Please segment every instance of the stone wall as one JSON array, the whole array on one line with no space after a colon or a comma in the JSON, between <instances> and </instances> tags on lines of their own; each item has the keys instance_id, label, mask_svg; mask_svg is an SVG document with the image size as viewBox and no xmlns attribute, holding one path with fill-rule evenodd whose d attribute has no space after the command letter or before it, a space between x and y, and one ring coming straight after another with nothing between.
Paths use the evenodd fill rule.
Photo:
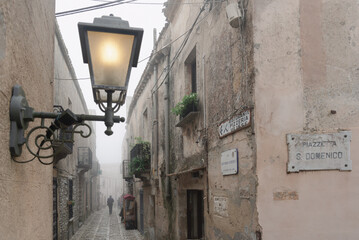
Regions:
<instances>
[{"instance_id":1,"label":"stone wall","mask_svg":"<svg viewBox=\"0 0 359 240\"><path fill-rule=\"evenodd\" d=\"M68 178L58 177L58 192L59 196L58 207L58 212L59 210L58 217L59 221L58 228L59 239L67 239L68 231L68 221L69 217L68 202L68 198L64 197L67 195L68 197L69 193L69 185Z\"/></svg>"},{"instance_id":2,"label":"stone wall","mask_svg":"<svg viewBox=\"0 0 359 240\"><path fill-rule=\"evenodd\" d=\"M199 11L199 6L179 4L173 0L169 0L164 10L168 23L161 33L154 52L137 88L129 110L127 133L128 149L134 138L158 134L158 138L152 138L152 144L158 144L158 149L152 165L151 194L155 196L155 239L186 239L187 221L187 190L202 190L204 195L205 237L209 239L280 239L287 235L292 239L321 239L356 238L358 215L355 205L359 196L355 181L358 177L358 168L354 162L351 171L311 171L287 174L288 157L287 134L327 134L345 130L351 132L352 138L349 154L353 161L358 154L356 146L358 142L358 76L357 14L359 10L356 1L311 1L307 0L289 1L237 1L244 6L240 28L231 28L227 21L225 8L229 2L209 1L200 19L183 48L180 35L190 29ZM166 139L165 104L169 99L171 108L192 90L185 62L196 56L197 82L197 92L199 96L199 114L180 128L174 126L181 120L170 113L169 139ZM248 127L219 138L219 125L237 115L244 109L251 110L251 121ZM221 171L221 153L231 149L238 149L238 174L224 176ZM144 130L137 120L142 119L145 109L152 115L152 129ZM164 76L169 77L169 94L165 92ZM153 225L150 219L146 222L150 238ZM145 182L136 182L135 189L146 188ZM170 157L166 159L166 146L170 143ZM170 173L169 191L165 190L168 173ZM197 167L204 167L203 172L190 170ZM153 114L156 97L158 114ZM165 67L171 68L168 76ZM170 166L166 167L166 160L170 161Z\"/></svg>"},{"instance_id":3,"label":"stone wall","mask_svg":"<svg viewBox=\"0 0 359 240\"><path fill-rule=\"evenodd\" d=\"M177 5L170 1L164 12L169 22L162 31L156 45L157 54L153 54L137 88L128 116L127 139L131 140L138 136L143 137L148 136L148 132L152 132L152 136L158 130L158 156L153 156L152 169L151 194L155 196L155 223L151 222L151 214L147 215L147 224L148 238L151 239L151 230L154 226L156 239L187 239L187 190L201 190L203 194L204 216L204 236L209 239L255 239L260 233L256 204L256 150L253 123L247 128L222 138L218 135L218 124L235 116L245 109L253 110L253 86L254 80L252 26L252 4L247 5L247 15L241 28L234 29L229 25L225 10L227 3L208 3L199 18L201 22L195 26L184 48L180 50L183 39L171 42L184 32L191 28L199 12L200 5L195 7L184 4ZM169 110L175 106L183 97L191 92L191 82L187 65L191 59L196 59L196 74L197 92L199 99L199 113L190 121L180 127L175 127L181 119L169 112L169 139L166 139L166 106L165 101L169 99ZM221 170L221 153L236 148L239 153L239 173L224 177ZM151 128L143 135L143 126L138 127L138 119L143 119L142 115L146 108L152 119ZM170 146L169 151L170 168L166 169L166 145L169 141ZM147 189L146 183L137 182L136 189ZM220 213L217 206L220 199L226 206ZM158 114L153 113L156 96L158 100ZM166 175L170 174L169 191L166 190ZM169 93L165 91L167 75L169 78ZM166 71L168 65L171 69L168 76ZM162 49L170 43L170 47ZM158 79L156 84L156 68Z\"/></svg>"},{"instance_id":4,"label":"stone wall","mask_svg":"<svg viewBox=\"0 0 359 240\"><path fill-rule=\"evenodd\" d=\"M52 167L42 165L36 160L26 164L18 164L11 160L9 148L9 131L10 127L9 114L9 105L13 86L17 84L21 85L25 92L29 105L37 111L52 111L53 88L52 83L54 72L55 1L26 0L22 1L9 1L0 1L0 100L1 104L0 111L2 116L0 122L0 211L2 216L0 222L0 234L2 239L52 239ZM21 161L28 160L32 158L25 148L23 154L16 160ZM37 120L29 125L29 129L41 123Z\"/></svg>"},{"instance_id":5,"label":"stone wall","mask_svg":"<svg viewBox=\"0 0 359 240\"><path fill-rule=\"evenodd\" d=\"M228 3L214 3L204 13L205 19L195 27L195 32L191 35L187 44L172 69L171 80L171 108L186 94L190 93L190 81L185 68L185 61L195 48L196 54L197 78L197 92L199 96L200 104L199 115L191 122L180 128L171 127L171 170L175 173L188 169L204 166L207 167L202 177L195 177L190 173L179 175L175 178L171 178L173 205L177 210L176 216L178 232L176 238L185 240L187 232L179 229L187 229L187 221L186 190L202 190L204 195L205 236L211 239L234 239L238 238L255 239L257 232L260 228L257 221L256 198L256 184L255 140L253 133L253 126L220 138L218 132L218 125L222 122L228 120L237 115L244 109L253 109L253 84L254 80L253 58L251 2L247 7L247 14L241 28L232 28L228 23L225 9ZM183 6L174 13L171 29L172 36L181 32L185 20L189 29L199 10L188 7ZM221 153L231 149L238 149L238 174L225 176L221 172ZM174 56L181 41L172 45L170 56ZM171 126L178 124L179 118L171 115ZM218 203L225 205L222 210L217 208ZM183 16L189 16L188 20Z\"/></svg>"}]
</instances>

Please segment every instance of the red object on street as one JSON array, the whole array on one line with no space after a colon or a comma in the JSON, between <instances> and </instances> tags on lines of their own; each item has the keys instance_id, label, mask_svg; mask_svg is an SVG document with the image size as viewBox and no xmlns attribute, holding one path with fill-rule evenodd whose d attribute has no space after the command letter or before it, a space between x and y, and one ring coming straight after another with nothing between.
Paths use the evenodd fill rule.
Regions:
<instances>
[{"instance_id":1,"label":"red object on street","mask_svg":"<svg viewBox=\"0 0 359 240\"><path fill-rule=\"evenodd\" d=\"M127 195L123 196L124 200L123 209L123 214L125 227L126 231L128 229L135 229L137 228L136 211L136 203L135 198L134 196L130 194L125 194Z\"/></svg>"},{"instance_id":2,"label":"red object on street","mask_svg":"<svg viewBox=\"0 0 359 240\"><path fill-rule=\"evenodd\" d=\"M136 198L134 196L130 194L127 194L122 198L126 199L133 200Z\"/></svg>"}]
</instances>

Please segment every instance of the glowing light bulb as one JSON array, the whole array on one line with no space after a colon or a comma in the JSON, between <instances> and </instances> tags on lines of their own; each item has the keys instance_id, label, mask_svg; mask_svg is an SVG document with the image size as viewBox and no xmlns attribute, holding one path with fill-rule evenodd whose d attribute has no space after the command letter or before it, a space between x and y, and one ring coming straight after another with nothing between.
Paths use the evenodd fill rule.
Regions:
<instances>
[{"instance_id":1,"label":"glowing light bulb","mask_svg":"<svg viewBox=\"0 0 359 240\"><path fill-rule=\"evenodd\" d=\"M102 60L104 63L111 64L117 63L119 60L120 55L118 46L115 44L111 42L106 42L103 46L101 53L102 53Z\"/></svg>"}]
</instances>

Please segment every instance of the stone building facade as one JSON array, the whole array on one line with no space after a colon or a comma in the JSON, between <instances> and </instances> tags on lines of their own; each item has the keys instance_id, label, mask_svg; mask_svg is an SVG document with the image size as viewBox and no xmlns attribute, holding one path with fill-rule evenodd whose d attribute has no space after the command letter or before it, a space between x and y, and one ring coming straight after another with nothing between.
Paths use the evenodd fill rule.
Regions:
<instances>
[{"instance_id":1,"label":"stone building facade","mask_svg":"<svg viewBox=\"0 0 359 240\"><path fill-rule=\"evenodd\" d=\"M12 95L12 87L16 84L21 85L25 92L29 105L38 111L52 112L53 102L54 50L55 22L55 1L39 1L35 0L11 1L0 1L0 100L1 104L0 109L1 114L0 123L0 204L1 217L0 222L0 235L2 239L52 239L52 181L53 171L51 166L43 166L38 160L23 164L12 161L9 149L9 132L10 128L9 109L10 100ZM32 159L31 155L23 147L23 154L15 160L22 161ZM40 119L30 124L28 129L40 125Z\"/></svg>"},{"instance_id":2,"label":"stone building facade","mask_svg":"<svg viewBox=\"0 0 359 240\"><path fill-rule=\"evenodd\" d=\"M127 116L127 128L123 159L131 159L130 152L138 137L151 143L151 167L149 176L143 174L133 178L133 192L137 200L137 226L147 239L247 239L353 239L359 233L355 226L359 221L356 204L359 197L356 185L359 172L354 160L358 155L356 148L358 133L358 44L358 22L355 16L359 10L356 1L310 1L306 0L290 1L205 1L199 5L169 0L163 10L168 22L162 31L155 45L154 50L133 97ZM181 120L170 111L184 96L194 92L198 93L199 108ZM228 20L227 13L234 2L235 12L242 17L234 21ZM347 158L335 159L333 153L343 153ZM308 153L318 157L302 159ZM318 149L313 146L319 142L323 144ZM332 147L325 147L329 141Z\"/></svg>"},{"instance_id":3,"label":"stone building facade","mask_svg":"<svg viewBox=\"0 0 359 240\"><path fill-rule=\"evenodd\" d=\"M240 238L255 239L260 233L256 203L256 187L257 187L253 125L220 139L217 125L238 115L244 110L253 111L253 66L252 17L251 4L247 5L246 20L239 28L231 28L226 16L226 3L209 1L193 6L169 1L164 11L168 21L155 46L154 52L137 88L128 115L127 138L132 145L136 136L151 142L152 149L151 168L151 177L142 181L135 180L134 193L138 202L138 216L138 226L148 239L185 239L189 238L224 239ZM185 95L196 93L199 100L198 109L182 120L170 111ZM238 148L239 170L237 174L223 176L221 169L221 153Z\"/></svg>"},{"instance_id":4,"label":"stone building facade","mask_svg":"<svg viewBox=\"0 0 359 240\"><path fill-rule=\"evenodd\" d=\"M64 158L57 161L54 168L54 181L56 181L57 190L57 203L54 204L54 210L57 210L58 218L57 217L58 235L58 240L69 239L73 235L89 215L99 207L99 164L96 155L96 133L95 124L88 122L92 130L92 135L88 138L84 138L77 134L74 135L74 142L72 148L72 153L70 153ZM74 70L58 26L56 24L55 51L54 97L54 105L62 106L64 110L68 109L77 114L95 114L88 110ZM81 148L90 151L91 164L84 166L79 160ZM87 128L82 128L85 134L89 133Z\"/></svg>"}]
</instances>

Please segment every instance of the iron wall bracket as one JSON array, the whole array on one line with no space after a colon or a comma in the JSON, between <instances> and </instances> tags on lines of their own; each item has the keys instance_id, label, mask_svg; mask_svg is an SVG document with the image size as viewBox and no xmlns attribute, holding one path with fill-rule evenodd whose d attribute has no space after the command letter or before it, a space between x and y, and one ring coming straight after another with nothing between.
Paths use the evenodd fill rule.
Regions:
<instances>
[{"instance_id":1,"label":"iron wall bracket","mask_svg":"<svg viewBox=\"0 0 359 240\"><path fill-rule=\"evenodd\" d=\"M10 119L11 123L10 136L10 151L12 156L20 156L22 152L22 146L26 141L24 135L24 131L27 129L29 121L33 121L33 108L29 107L25 94L21 86L15 85L12 91L12 95L10 103Z\"/></svg>"},{"instance_id":2,"label":"iron wall bracket","mask_svg":"<svg viewBox=\"0 0 359 240\"><path fill-rule=\"evenodd\" d=\"M81 137L86 138L91 135L91 128L83 121L100 121L104 122L108 129L104 132L108 135L112 134L111 128L114 123L125 122L125 117L114 116L114 113L117 108L112 108L112 103L111 92L109 95L108 105L104 116L81 114L74 114L68 108L66 111L53 113L49 112L34 112L33 108L29 107L24 91L20 85L15 85L13 88L9 111L11 124L10 129L10 141L9 146L12 157L19 157L22 152L22 147L25 143L30 153L36 157L43 158L48 158L54 155L42 156L39 155L39 151L43 149L48 149L49 147L42 147L42 144L35 142L36 147L39 149L37 153L32 152L29 148L28 139L31 134L36 130L41 129L45 129L53 135L54 131L60 128L66 132L66 128L70 126L74 126L71 132L72 136L71 140L73 143L73 134L77 133L81 135ZM24 134L30 121L34 121L35 118L41 118L41 125L30 130L26 138ZM43 141L50 143L50 147L56 147L52 146L55 140L59 140L59 139L54 139L43 134L34 137L37 142L41 137ZM55 119L56 128L46 127L44 125L44 119ZM89 133L87 134L80 130L75 129L80 126L84 126L89 129ZM56 121L60 123L56 125ZM65 141L60 139L63 143Z\"/></svg>"}]
</instances>

